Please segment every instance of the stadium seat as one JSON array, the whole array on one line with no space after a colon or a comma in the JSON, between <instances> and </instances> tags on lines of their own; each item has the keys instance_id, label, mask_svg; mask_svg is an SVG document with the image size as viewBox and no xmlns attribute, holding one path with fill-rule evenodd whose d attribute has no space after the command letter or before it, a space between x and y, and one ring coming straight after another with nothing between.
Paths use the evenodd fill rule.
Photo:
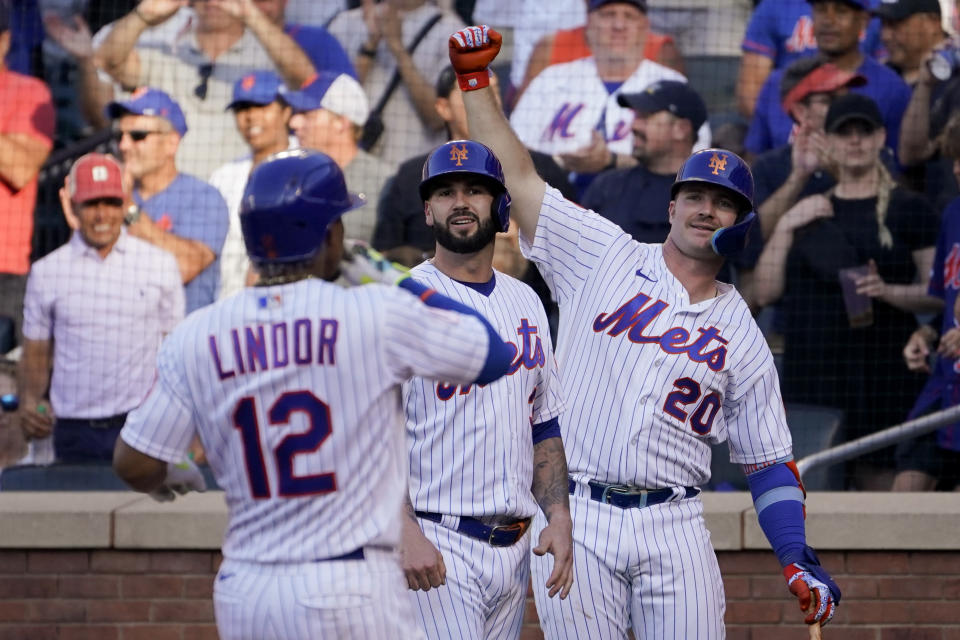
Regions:
<instances>
[{"instance_id":1,"label":"stadium seat","mask_svg":"<svg viewBox=\"0 0 960 640\"><path fill-rule=\"evenodd\" d=\"M58 463L47 466L41 465L24 465L5 468L0 473L0 491L124 491L129 489L115 473L109 463L70 464L64 463ZM209 490L219 489L208 466L201 467Z\"/></svg>"}]
</instances>

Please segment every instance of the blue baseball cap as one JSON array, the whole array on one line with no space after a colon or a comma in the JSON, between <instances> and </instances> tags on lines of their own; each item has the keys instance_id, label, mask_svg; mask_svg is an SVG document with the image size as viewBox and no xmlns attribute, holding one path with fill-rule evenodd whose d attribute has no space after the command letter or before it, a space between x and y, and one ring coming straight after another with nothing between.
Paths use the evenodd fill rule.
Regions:
<instances>
[{"instance_id":1,"label":"blue baseball cap","mask_svg":"<svg viewBox=\"0 0 960 640\"><path fill-rule=\"evenodd\" d=\"M283 83L275 73L265 70L257 70L246 74L236 81L233 87L232 100L225 109L230 110L241 104L249 104L264 105L269 104L278 98L278 93Z\"/></svg>"},{"instance_id":2,"label":"blue baseball cap","mask_svg":"<svg viewBox=\"0 0 960 640\"><path fill-rule=\"evenodd\" d=\"M280 97L298 113L320 109L324 109L344 117L359 126L363 126L369 115L369 102L363 89L355 79L348 75L323 71L318 73L298 91L288 91L282 86L280 90Z\"/></svg>"},{"instance_id":3,"label":"blue baseball cap","mask_svg":"<svg viewBox=\"0 0 960 640\"><path fill-rule=\"evenodd\" d=\"M141 87L134 91L127 100L110 102L105 109L106 114L111 120L116 119L127 113L137 115L156 116L167 120L178 134L182 136L186 133L188 129L185 117L179 105L166 93L158 89L146 87Z\"/></svg>"},{"instance_id":4,"label":"blue baseball cap","mask_svg":"<svg viewBox=\"0 0 960 640\"><path fill-rule=\"evenodd\" d=\"M651 115L660 111L668 111L676 116L690 121L694 132L698 130L707 119L707 109L700 95L685 82L666 80L661 80L651 84L643 91L638 93L620 94L617 99L619 105L630 108L644 115Z\"/></svg>"}]
</instances>

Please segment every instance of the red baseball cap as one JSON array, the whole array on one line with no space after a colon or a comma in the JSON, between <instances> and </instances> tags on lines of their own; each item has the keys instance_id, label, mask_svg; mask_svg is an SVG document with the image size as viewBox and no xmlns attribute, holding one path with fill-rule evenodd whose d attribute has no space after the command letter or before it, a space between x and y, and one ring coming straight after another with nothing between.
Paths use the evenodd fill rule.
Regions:
<instances>
[{"instance_id":1,"label":"red baseball cap","mask_svg":"<svg viewBox=\"0 0 960 640\"><path fill-rule=\"evenodd\" d=\"M79 158L73 165L69 173L69 189L71 201L79 203L102 198L113 198L124 199L125 195L122 178L122 169L116 159L111 156L98 153L89 153Z\"/></svg>"}]
</instances>

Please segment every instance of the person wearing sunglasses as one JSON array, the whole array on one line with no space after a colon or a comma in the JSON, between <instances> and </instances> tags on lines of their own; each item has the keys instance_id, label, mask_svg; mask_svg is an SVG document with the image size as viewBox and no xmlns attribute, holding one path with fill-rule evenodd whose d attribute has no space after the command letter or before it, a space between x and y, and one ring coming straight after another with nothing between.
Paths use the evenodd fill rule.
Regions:
<instances>
[{"instance_id":1,"label":"person wearing sunglasses","mask_svg":"<svg viewBox=\"0 0 960 640\"><path fill-rule=\"evenodd\" d=\"M131 234L175 254L184 284L188 313L215 300L219 286L219 257L227 231L228 217L226 204L218 191L206 182L180 171L177 160L177 153L181 140L188 130L186 120L179 104L163 91L153 88L142 88L135 91L128 100L110 102L106 111L112 122L119 151L123 159L128 178L132 180L132 204L126 219Z\"/></svg>"},{"instance_id":2,"label":"person wearing sunglasses","mask_svg":"<svg viewBox=\"0 0 960 640\"><path fill-rule=\"evenodd\" d=\"M96 55L106 72L126 91L141 86L154 86L168 92L183 108L191 124L191 131L183 139L177 160L181 169L206 180L215 168L247 152L246 144L223 111L232 98L233 83L252 70L273 70L291 87L299 87L315 73L316 68L302 47L274 19L274 11L264 12L260 6L268 4L255 0L141 0L130 13L113 23L110 32L96 48ZM172 41L161 46L137 46L148 29L164 25L188 7L192 15Z\"/></svg>"}]
</instances>

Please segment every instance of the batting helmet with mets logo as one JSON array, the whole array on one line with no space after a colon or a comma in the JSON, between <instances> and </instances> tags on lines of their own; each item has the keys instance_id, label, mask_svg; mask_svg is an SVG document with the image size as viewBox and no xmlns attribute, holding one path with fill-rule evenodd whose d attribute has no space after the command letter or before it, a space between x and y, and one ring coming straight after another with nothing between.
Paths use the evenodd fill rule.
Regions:
<instances>
[{"instance_id":1,"label":"batting helmet with mets logo","mask_svg":"<svg viewBox=\"0 0 960 640\"><path fill-rule=\"evenodd\" d=\"M750 228L756 219L753 202L754 184L752 173L746 162L738 155L725 149L709 148L692 153L681 167L671 188L671 199L675 198L678 191L682 185L692 183L709 183L726 189L734 198L738 207L738 217L735 224L717 230L711 240L712 247L717 254L724 256L733 255L745 249Z\"/></svg>"},{"instance_id":2,"label":"batting helmet with mets logo","mask_svg":"<svg viewBox=\"0 0 960 640\"><path fill-rule=\"evenodd\" d=\"M254 264L296 262L310 259L320 250L330 225L347 212L364 204L366 199L348 192L342 172L334 160L320 152L297 149L276 153L256 167L250 175L241 202L239 216L243 235L249 257Z\"/></svg>"},{"instance_id":3,"label":"batting helmet with mets logo","mask_svg":"<svg viewBox=\"0 0 960 640\"><path fill-rule=\"evenodd\" d=\"M505 179L500 162L489 148L478 142L467 140L454 140L441 145L428 156L423 167L419 191L422 201L428 200L434 185L440 177L460 174L482 176L489 183L494 195L492 210L502 232L509 228L509 213L511 200L506 188Z\"/></svg>"}]
</instances>

